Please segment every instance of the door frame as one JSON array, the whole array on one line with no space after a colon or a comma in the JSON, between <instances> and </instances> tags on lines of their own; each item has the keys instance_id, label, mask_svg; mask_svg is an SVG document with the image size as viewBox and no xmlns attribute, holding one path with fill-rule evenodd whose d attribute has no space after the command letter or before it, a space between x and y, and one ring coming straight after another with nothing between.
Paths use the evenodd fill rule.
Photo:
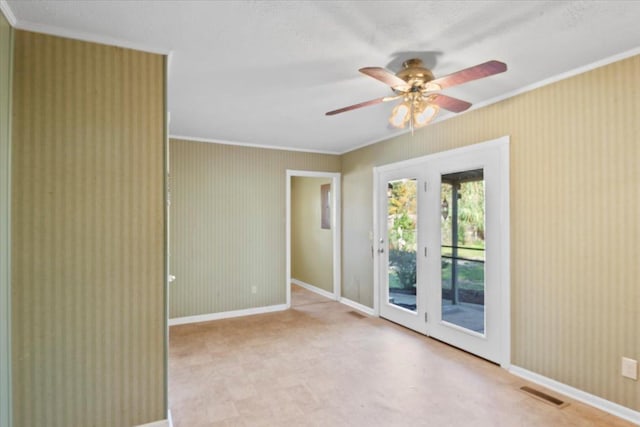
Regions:
<instances>
[{"instance_id":1,"label":"door frame","mask_svg":"<svg viewBox=\"0 0 640 427\"><path fill-rule=\"evenodd\" d=\"M292 170L286 169L286 176L286 275L286 307L291 308L291 201L291 183L293 177L331 178L331 184L332 188L331 201L332 248L333 270L333 293L330 295L332 299L339 301L341 296L341 218L340 214L341 210L340 204L341 198L341 173L333 172L306 171L300 170Z\"/></svg>"},{"instance_id":2,"label":"door frame","mask_svg":"<svg viewBox=\"0 0 640 427\"><path fill-rule=\"evenodd\" d=\"M373 167L373 215L372 254L377 251L380 237L379 187L381 183L379 177L382 172L405 167L409 168L426 161L435 161L446 156L461 154L468 154L490 148L498 148L500 157L498 161L500 166L500 184L503 197L500 203L499 212L501 228L500 247L501 266L499 270L501 298L500 312L497 317L501 320L500 337L499 363L502 368L509 369L511 362L511 316L510 273L510 195L509 149L510 136L504 136L498 138L454 149L384 165ZM373 256L374 305L374 312L376 316L380 317L380 280L379 276L380 262L380 256Z\"/></svg>"}]
</instances>

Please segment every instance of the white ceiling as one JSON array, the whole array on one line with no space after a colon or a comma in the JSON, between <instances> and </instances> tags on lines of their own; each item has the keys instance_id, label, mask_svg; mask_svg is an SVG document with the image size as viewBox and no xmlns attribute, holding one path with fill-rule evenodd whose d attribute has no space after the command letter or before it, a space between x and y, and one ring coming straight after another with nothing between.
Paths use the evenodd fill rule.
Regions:
<instances>
[{"instance_id":1,"label":"white ceiling","mask_svg":"<svg viewBox=\"0 0 640 427\"><path fill-rule=\"evenodd\" d=\"M363 66L382 66L397 72L403 59L421 57L438 77L496 58L508 64L508 72L448 89L444 93L482 106L552 78L637 49L640 42L640 1L244 1L46 1L0 0L16 27L31 30L170 54L169 85L170 135L217 141L340 153L399 134L386 121L394 103L382 104L330 117L323 115L326 111L391 94L389 87L356 71Z\"/></svg>"}]
</instances>

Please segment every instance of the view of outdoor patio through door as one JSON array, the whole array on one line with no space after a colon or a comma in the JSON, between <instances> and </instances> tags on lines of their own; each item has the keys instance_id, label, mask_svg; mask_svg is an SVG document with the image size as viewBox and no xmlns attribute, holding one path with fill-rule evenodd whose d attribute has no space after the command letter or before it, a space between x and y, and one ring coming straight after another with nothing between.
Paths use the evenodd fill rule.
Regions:
<instances>
[{"instance_id":1,"label":"view of outdoor patio through door","mask_svg":"<svg viewBox=\"0 0 640 427\"><path fill-rule=\"evenodd\" d=\"M482 169L441 175L441 219L441 291L442 321L482 334L485 332L485 312L484 301L485 285L484 274L485 252L485 189ZM417 306L417 200L417 180L410 178L387 181L388 302L397 307L416 312Z\"/></svg>"},{"instance_id":2,"label":"view of outdoor patio through door","mask_svg":"<svg viewBox=\"0 0 640 427\"><path fill-rule=\"evenodd\" d=\"M441 273L442 291L441 295L442 313L442 320L481 334L485 333L485 309L484 305L485 283L484 274L485 252L485 191L482 168L463 172L441 175Z\"/></svg>"}]
</instances>

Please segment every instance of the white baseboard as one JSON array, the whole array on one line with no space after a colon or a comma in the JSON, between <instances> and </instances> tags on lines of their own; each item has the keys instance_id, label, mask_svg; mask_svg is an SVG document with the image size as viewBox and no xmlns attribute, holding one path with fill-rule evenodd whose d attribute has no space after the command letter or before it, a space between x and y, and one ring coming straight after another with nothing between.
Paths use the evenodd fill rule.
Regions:
<instances>
[{"instance_id":1,"label":"white baseboard","mask_svg":"<svg viewBox=\"0 0 640 427\"><path fill-rule=\"evenodd\" d=\"M336 297L334 293L329 292L325 290L297 279L292 278L290 283L297 285L310 291L318 294L327 298L335 301Z\"/></svg>"},{"instance_id":2,"label":"white baseboard","mask_svg":"<svg viewBox=\"0 0 640 427\"><path fill-rule=\"evenodd\" d=\"M306 283L297 279L292 278L290 282L294 284L316 293L325 297L332 300L336 300L341 303L362 312L375 317L375 311L371 308L358 303L344 297L336 298L335 294L326 291L313 285Z\"/></svg>"},{"instance_id":3,"label":"white baseboard","mask_svg":"<svg viewBox=\"0 0 640 427\"><path fill-rule=\"evenodd\" d=\"M137 427L173 427L170 417L169 419L157 421L155 422L144 424L136 426Z\"/></svg>"},{"instance_id":4,"label":"white baseboard","mask_svg":"<svg viewBox=\"0 0 640 427\"><path fill-rule=\"evenodd\" d=\"M261 307L260 307L216 313L182 317L169 319L169 326L203 322L251 315L261 314L285 310L289 307L285 304Z\"/></svg>"},{"instance_id":5,"label":"white baseboard","mask_svg":"<svg viewBox=\"0 0 640 427\"><path fill-rule=\"evenodd\" d=\"M171 412L172 411L168 410L167 417L167 419L141 425L135 426L138 427L173 427Z\"/></svg>"},{"instance_id":6,"label":"white baseboard","mask_svg":"<svg viewBox=\"0 0 640 427\"><path fill-rule=\"evenodd\" d=\"M573 399L594 407L638 425L640 425L640 412L634 410L623 406L554 380L527 370L523 368L512 365L509 370L510 373L537 384L567 396Z\"/></svg>"},{"instance_id":7,"label":"white baseboard","mask_svg":"<svg viewBox=\"0 0 640 427\"><path fill-rule=\"evenodd\" d=\"M341 297L339 301L341 303L348 306L367 314L371 316L375 316L375 311L371 308L343 297Z\"/></svg>"}]
</instances>

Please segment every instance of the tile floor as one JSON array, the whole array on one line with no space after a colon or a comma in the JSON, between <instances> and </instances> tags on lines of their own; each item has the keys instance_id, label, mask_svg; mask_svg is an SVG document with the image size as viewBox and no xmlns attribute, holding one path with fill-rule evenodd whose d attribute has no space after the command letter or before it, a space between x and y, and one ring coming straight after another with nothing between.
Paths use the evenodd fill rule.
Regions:
<instances>
[{"instance_id":1,"label":"tile floor","mask_svg":"<svg viewBox=\"0 0 640 427\"><path fill-rule=\"evenodd\" d=\"M536 426L597 426L620 427L633 425L598 410L570 400L570 406L559 409L530 397L518 389L523 385L536 386L511 375L500 367L381 319L356 315L351 308L295 286L292 293L293 308L288 311L170 327L169 399L175 427L252 426L344 426L361 427L429 426L436 427L478 426L505 427Z\"/></svg>"}]
</instances>

